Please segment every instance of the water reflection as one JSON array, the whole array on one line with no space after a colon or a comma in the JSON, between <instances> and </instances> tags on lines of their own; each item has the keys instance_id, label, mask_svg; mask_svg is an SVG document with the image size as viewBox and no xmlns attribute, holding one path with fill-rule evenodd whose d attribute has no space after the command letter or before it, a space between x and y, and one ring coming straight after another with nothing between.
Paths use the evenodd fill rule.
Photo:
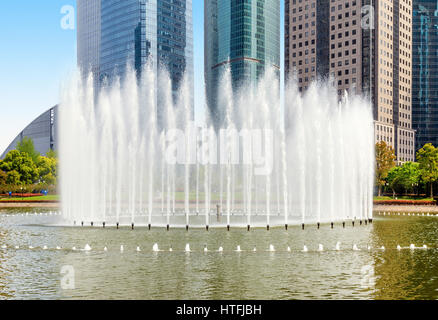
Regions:
<instances>
[{"instance_id":1,"label":"water reflection","mask_svg":"<svg viewBox=\"0 0 438 320\"><path fill-rule=\"evenodd\" d=\"M98 228L67 228L43 226L38 223L39 216L20 217L21 211L8 211L6 216L6 211L0 211L0 246L7 245L8 249L0 249L0 299L434 299L438 298L438 254L435 248L438 235L438 219L434 217L410 217L394 216L377 219L372 225L331 229L325 225L319 230L309 227L303 231L298 227L286 231L282 229L255 229L251 231L233 229L229 232L222 230L172 230L168 232L163 230ZM62 266L72 266L74 270L75 290L65 290L61 289L61 270ZM431 249L408 249L396 250L397 244L407 248L412 243L421 246L425 244ZM80 251L87 243L93 248L91 252ZM159 244L161 252L151 252L155 243ZM188 242L193 252L185 254L184 249ZM268 252L271 243L275 248L276 252ZM318 244L323 244L324 251L318 252ZM340 242L340 251L335 250L336 242ZM309 248L309 252L301 252L304 245ZM361 251L352 251L355 243ZM234 252L238 244L243 252ZM221 245L224 249L223 253L216 252ZM202 252L206 244L210 252ZM142 252L136 252L137 245L141 247ZM119 251L122 244L125 248L124 252ZM63 250L55 250L56 246L61 246ZM70 250L74 245L78 251ZM42 250L45 245L50 250ZM287 247L291 248L292 252L287 252ZM376 249L385 246L386 250ZM168 251L171 246L174 252Z\"/></svg>"}]
</instances>

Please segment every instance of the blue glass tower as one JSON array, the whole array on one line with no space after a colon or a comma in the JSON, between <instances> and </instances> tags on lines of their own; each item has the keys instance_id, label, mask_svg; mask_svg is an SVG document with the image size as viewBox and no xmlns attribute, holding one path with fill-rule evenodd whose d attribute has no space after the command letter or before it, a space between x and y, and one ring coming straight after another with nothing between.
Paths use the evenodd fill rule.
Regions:
<instances>
[{"instance_id":1,"label":"blue glass tower","mask_svg":"<svg viewBox=\"0 0 438 320\"><path fill-rule=\"evenodd\" d=\"M128 65L132 65L140 76L144 63L151 62L156 68L161 67L167 69L171 77L173 89L176 93L185 74L188 79L193 97L193 39L192 0L78 0L78 65L85 70L89 70L91 66L94 73L100 80L100 85L105 81L111 82L115 75L123 78Z\"/></svg>"},{"instance_id":2,"label":"blue glass tower","mask_svg":"<svg viewBox=\"0 0 438 320\"><path fill-rule=\"evenodd\" d=\"M217 106L216 99L219 79L224 68L230 67L234 91L239 89L242 84L254 84L264 75L266 68L275 67L279 72L280 60L280 0L205 0L204 4L205 16L205 74L207 93L207 100L212 115L220 123L221 113L220 106Z\"/></svg>"},{"instance_id":3,"label":"blue glass tower","mask_svg":"<svg viewBox=\"0 0 438 320\"><path fill-rule=\"evenodd\" d=\"M123 77L128 63L132 64L139 73L141 71L141 67L147 60L153 52L156 47L156 18L146 19L146 6L151 2L144 0L101 0L101 33L100 56L100 77L102 81L105 77L110 79L115 75Z\"/></svg>"},{"instance_id":4,"label":"blue glass tower","mask_svg":"<svg viewBox=\"0 0 438 320\"><path fill-rule=\"evenodd\" d=\"M438 4L437 0L414 0L413 21L413 50L412 99L413 127L416 131L416 151L427 143L431 143L438 147Z\"/></svg>"}]
</instances>

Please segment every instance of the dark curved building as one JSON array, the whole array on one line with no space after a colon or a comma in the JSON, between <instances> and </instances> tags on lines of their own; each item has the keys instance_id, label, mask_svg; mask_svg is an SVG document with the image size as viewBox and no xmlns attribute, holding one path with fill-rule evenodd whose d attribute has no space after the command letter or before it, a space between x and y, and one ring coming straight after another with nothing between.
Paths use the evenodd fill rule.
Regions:
<instances>
[{"instance_id":1,"label":"dark curved building","mask_svg":"<svg viewBox=\"0 0 438 320\"><path fill-rule=\"evenodd\" d=\"M3 159L9 151L16 149L17 144L23 140L23 138L27 137L33 140L36 151L43 155L44 155L50 150L57 150L57 124L58 106L56 106L51 108L47 111L42 114L33 121L21 132L18 135L1 155L0 159Z\"/></svg>"}]
</instances>

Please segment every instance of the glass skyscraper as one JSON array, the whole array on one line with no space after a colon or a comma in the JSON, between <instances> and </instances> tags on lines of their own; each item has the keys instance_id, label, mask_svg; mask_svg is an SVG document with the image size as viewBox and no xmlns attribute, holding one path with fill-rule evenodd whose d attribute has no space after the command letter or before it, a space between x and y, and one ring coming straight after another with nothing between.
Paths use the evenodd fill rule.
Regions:
<instances>
[{"instance_id":1,"label":"glass skyscraper","mask_svg":"<svg viewBox=\"0 0 438 320\"><path fill-rule=\"evenodd\" d=\"M90 71L93 73L96 87L98 84L100 61L101 15L100 16L101 8L101 0L77 0L77 62L80 67L84 77L86 77Z\"/></svg>"},{"instance_id":2,"label":"glass skyscraper","mask_svg":"<svg viewBox=\"0 0 438 320\"><path fill-rule=\"evenodd\" d=\"M414 0L413 21L413 52L412 101L413 127L416 131L416 151L427 143L431 143L438 147L438 4L437 0Z\"/></svg>"},{"instance_id":3,"label":"glass skyscraper","mask_svg":"<svg viewBox=\"0 0 438 320\"><path fill-rule=\"evenodd\" d=\"M255 83L263 76L266 68L275 67L279 72L280 64L280 0L205 0L204 4L205 26L205 75L207 94L207 102L212 113L216 120L221 121L221 110L216 104L219 81L224 68L230 67L232 77L233 89L237 90L242 84Z\"/></svg>"},{"instance_id":4,"label":"glass skyscraper","mask_svg":"<svg viewBox=\"0 0 438 320\"><path fill-rule=\"evenodd\" d=\"M101 85L106 79L110 82L116 76L123 77L129 64L140 74L142 67L149 60L156 68L161 67L166 68L170 75L174 92L179 88L182 77L187 74L193 96L193 39L192 0L78 0L78 63L81 68L88 69L90 65L95 67ZM93 39L93 45L89 45L90 39Z\"/></svg>"}]
</instances>

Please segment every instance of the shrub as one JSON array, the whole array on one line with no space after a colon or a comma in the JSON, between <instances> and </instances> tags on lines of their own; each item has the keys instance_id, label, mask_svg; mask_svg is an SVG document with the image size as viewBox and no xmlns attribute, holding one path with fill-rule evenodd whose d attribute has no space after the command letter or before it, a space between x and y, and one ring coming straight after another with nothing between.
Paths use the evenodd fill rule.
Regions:
<instances>
[{"instance_id":1,"label":"shrub","mask_svg":"<svg viewBox=\"0 0 438 320\"><path fill-rule=\"evenodd\" d=\"M379 205L436 205L436 201L434 200L397 200L393 199L395 200L376 200L375 199L374 204Z\"/></svg>"}]
</instances>

